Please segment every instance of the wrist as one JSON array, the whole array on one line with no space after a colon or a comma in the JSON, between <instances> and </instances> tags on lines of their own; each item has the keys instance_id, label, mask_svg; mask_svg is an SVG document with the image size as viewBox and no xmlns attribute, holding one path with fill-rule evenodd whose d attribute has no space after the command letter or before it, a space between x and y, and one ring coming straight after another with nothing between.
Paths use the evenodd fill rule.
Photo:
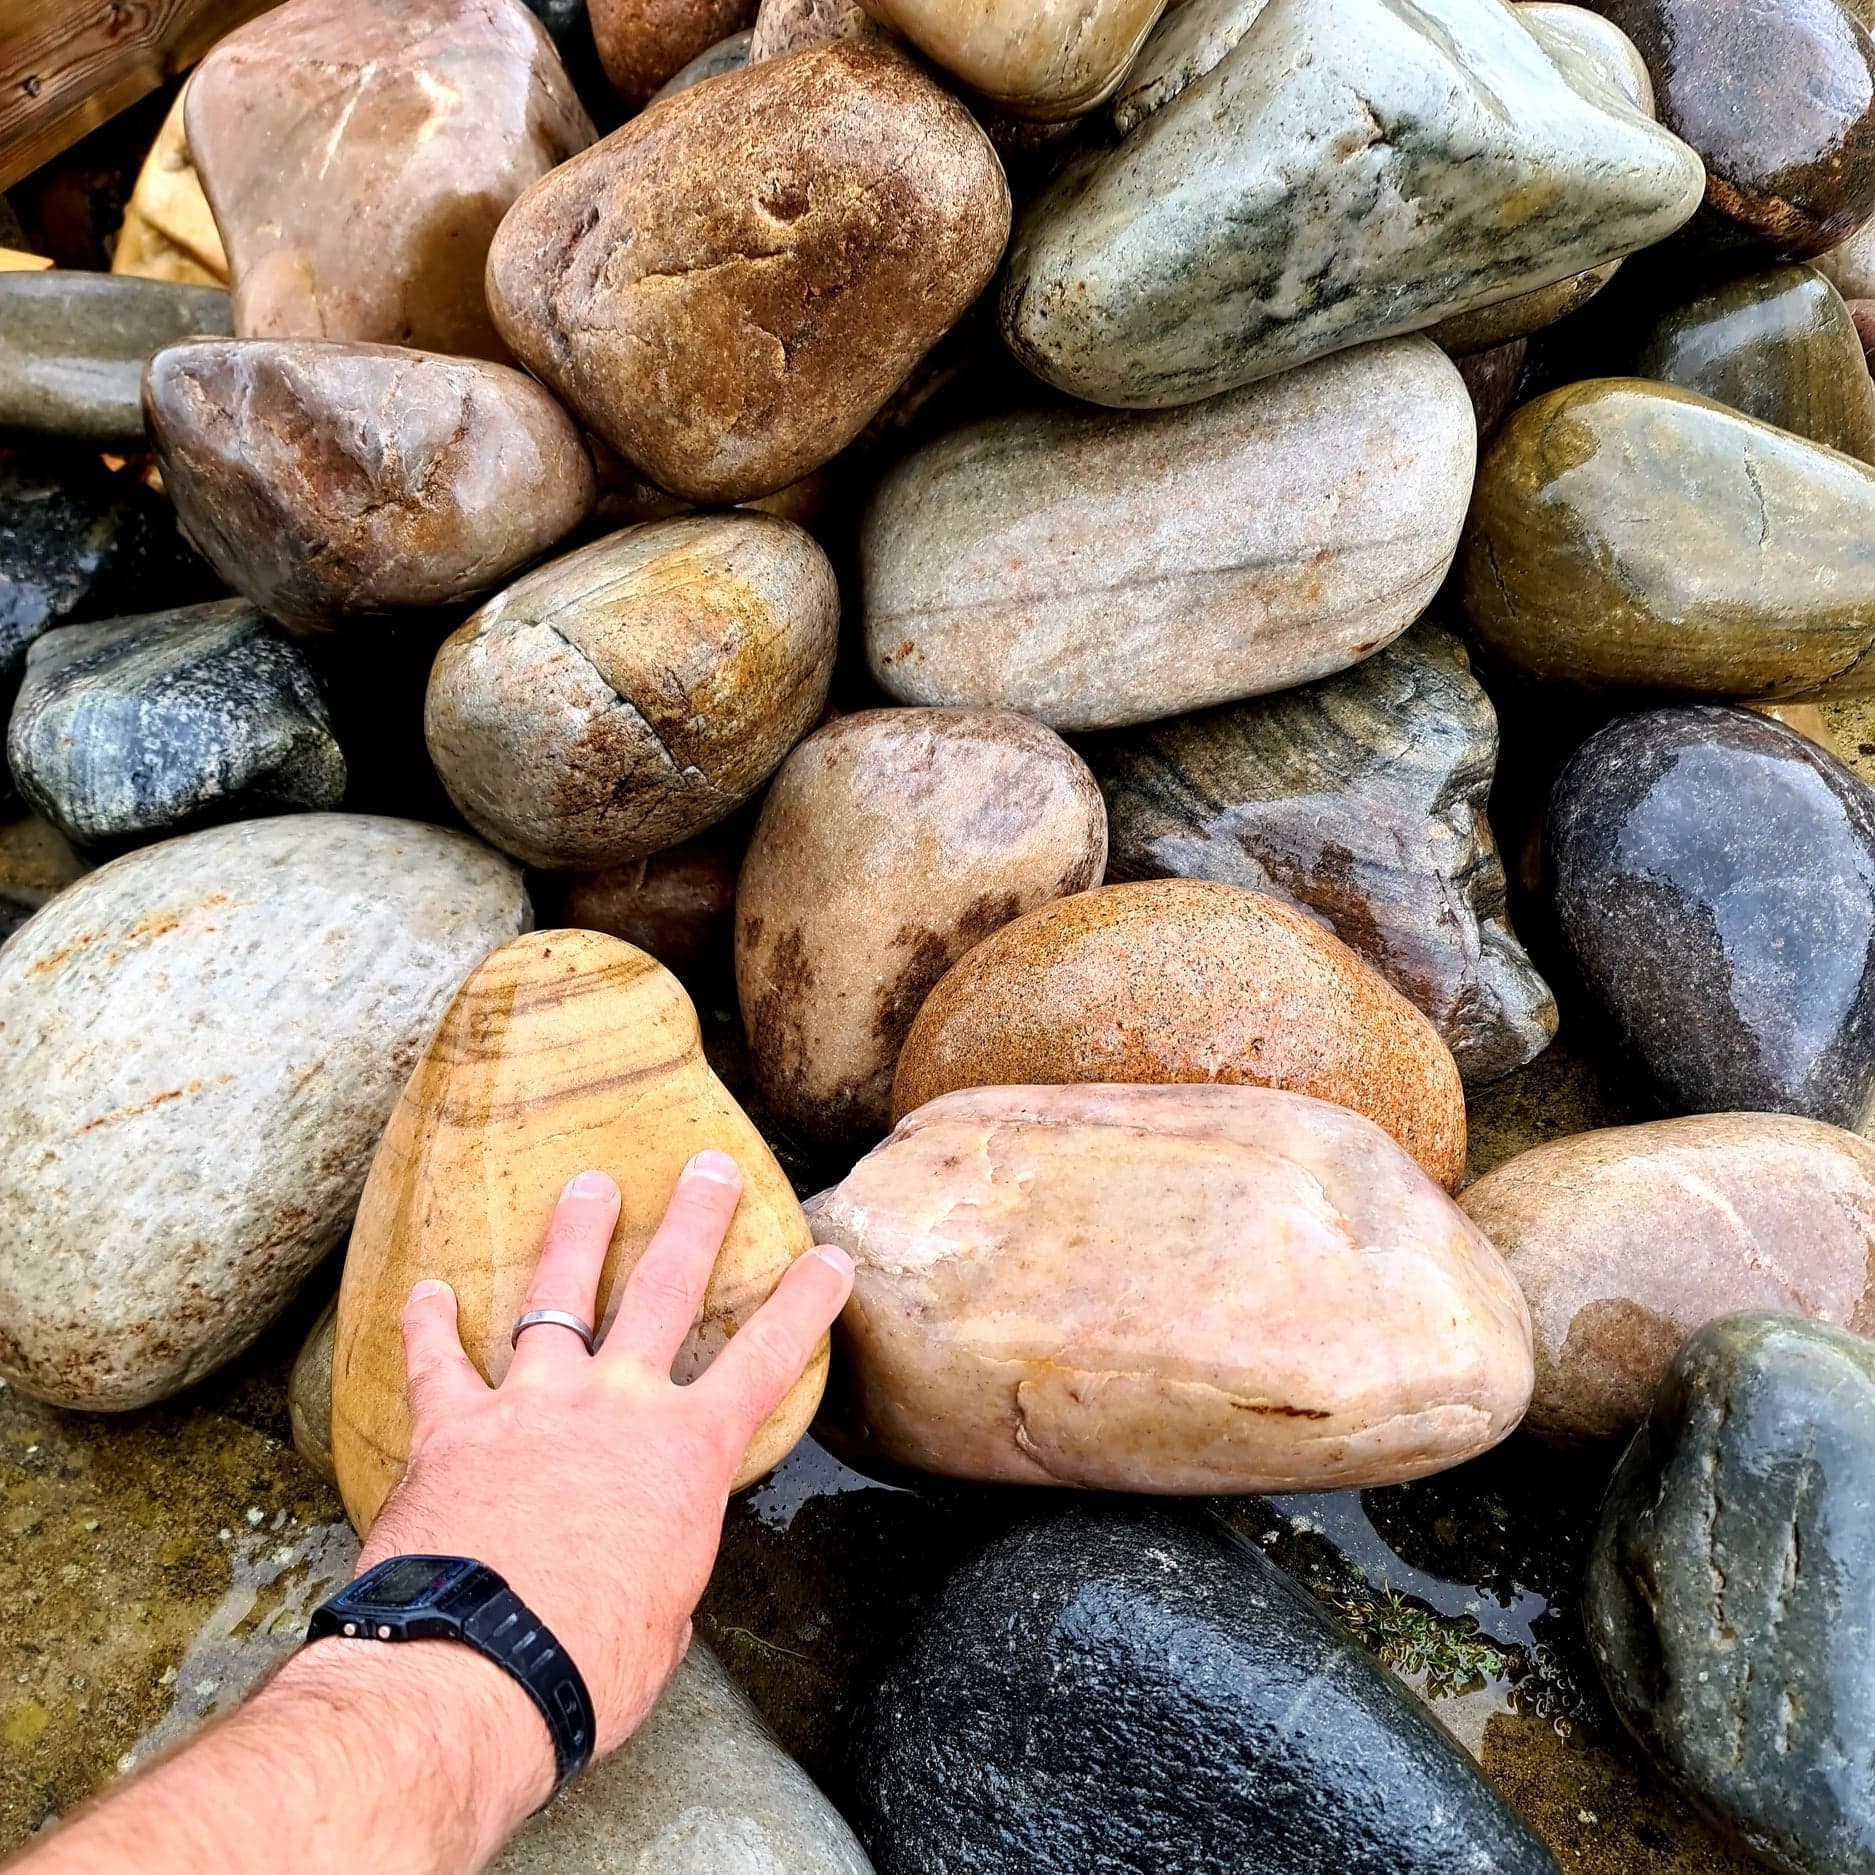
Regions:
<instances>
[{"instance_id":1,"label":"wrist","mask_svg":"<svg viewBox=\"0 0 1875 1875\"><path fill-rule=\"evenodd\" d=\"M387 1643L331 1637L309 1644L285 1664L260 1696L271 1705L314 1707L307 1720L351 1732L362 1750L391 1763L408 1792L433 1792L461 1830L461 1849L471 1867L488 1858L551 1793L555 1776L553 1747L545 1722L527 1693L506 1671L465 1644L445 1639Z\"/></svg>"}]
</instances>

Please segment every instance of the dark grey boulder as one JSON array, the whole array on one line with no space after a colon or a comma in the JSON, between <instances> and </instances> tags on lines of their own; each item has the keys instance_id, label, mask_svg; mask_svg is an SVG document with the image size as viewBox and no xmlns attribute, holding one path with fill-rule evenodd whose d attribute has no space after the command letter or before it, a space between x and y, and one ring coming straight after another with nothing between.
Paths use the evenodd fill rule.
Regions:
<instances>
[{"instance_id":1,"label":"dark grey boulder","mask_svg":"<svg viewBox=\"0 0 1875 1875\"><path fill-rule=\"evenodd\" d=\"M1854 1129L1875 1092L1875 791L1798 732L1749 711L1699 705L1618 719L1589 739L1564 770L1552 795L1548 828L1549 873L1559 932L1583 985L1668 1112L1789 1111Z\"/></svg>"},{"instance_id":2,"label":"dark grey boulder","mask_svg":"<svg viewBox=\"0 0 1875 1875\"><path fill-rule=\"evenodd\" d=\"M1685 1342L1611 1484L1586 1580L1584 1615L1592 1650L1616 1708L1638 1738L1695 1801L1769 1866L1798 1875L1870 1875L1875 1861L1875 1343L1795 1316L1754 1313L1719 1318Z\"/></svg>"},{"instance_id":3,"label":"dark grey boulder","mask_svg":"<svg viewBox=\"0 0 1875 1875\"><path fill-rule=\"evenodd\" d=\"M338 805L345 788L345 765L316 680L298 649L245 601L231 600L142 617L65 627L42 636L32 647L8 732L8 760L20 791L29 804L76 844L95 849L132 845L217 821Z\"/></svg>"},{"instance_id":4,"label":"dark grey boulder","mask_svg":"<svg viewBox=\"0 0 1875 1875\"><path fill-rule=\"evenodd\" d=\"M1019 1525L955 1575L874 1697L853 1750L861 1830L881 1875L1531 1875L1555 1875L1555 1862L1426 1712L1341 1631L1329 1615L1255 1548L1212 1521L1122 1504L1047 1515Z\"/></svg>"}]
</instances>

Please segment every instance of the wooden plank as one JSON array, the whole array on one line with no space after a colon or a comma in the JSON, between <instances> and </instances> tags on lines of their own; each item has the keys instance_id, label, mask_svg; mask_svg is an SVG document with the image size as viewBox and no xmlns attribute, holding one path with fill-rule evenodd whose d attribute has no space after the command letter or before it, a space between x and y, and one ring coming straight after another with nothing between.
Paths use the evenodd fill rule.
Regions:
<instances>
[{"instance_id":1,"label":"wooden plank","mask_svg":"<svg viewBox=\"0 0 1875 1875\"><path fill-rule=\"evenodd\" d=\"M200 58L219 39L276 0L0 0L0 190L11 186L54 155Z\"/></svg>"}]
</instances>

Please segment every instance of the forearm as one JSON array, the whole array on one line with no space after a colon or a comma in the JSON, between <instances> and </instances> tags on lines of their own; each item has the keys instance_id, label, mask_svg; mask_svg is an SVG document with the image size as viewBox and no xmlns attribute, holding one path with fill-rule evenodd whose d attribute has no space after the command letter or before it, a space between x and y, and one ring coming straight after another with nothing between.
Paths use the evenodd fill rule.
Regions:
<instances>
[{"instance_id":1,"label":"forearm","mask_svg":"<svg viewBox=\"0 0 1875 1875\"><path fill-rule=\"evenodd\" d=\"M110 1800L80 1813L9 1866L9 1875L195 1875L207 1867L227 1875L344 1875L466 1875L487 1863L514 1828L548 1795L553 1759L544 1724L516 1682L467 1648L447 1641L394 1645L327 1640L294 1657L249 1703L114 1790Z\"/></svg>"}]
</instances>

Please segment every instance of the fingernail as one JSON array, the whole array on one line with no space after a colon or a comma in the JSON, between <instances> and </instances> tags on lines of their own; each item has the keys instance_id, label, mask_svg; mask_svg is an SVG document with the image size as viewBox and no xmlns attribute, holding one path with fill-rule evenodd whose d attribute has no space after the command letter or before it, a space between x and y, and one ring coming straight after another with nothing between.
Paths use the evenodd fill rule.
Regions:
<instances>
[{"instance_id":1,"label":"fingernail","mask_svg":"<svg viewBox=\"0 0 1875 1875\"><path fill-rule=\"evenodd\" d=\"M563 1187L562 1198L605 1198L614 1194L614 1183L608 1175L598 1171L588 1171L578 1174Z\"/></svg>"},{"instance_id":2,"label":"fingernail","mask_svg":"<svg viewBox=\"0 0 1875 1875\"><path fill-rule=\"evenodd\" d=\"M425 1279L415 1284L410 1293L410 1299L414 1301L425 1299L450 1292L450 1285L443 1281L434 1279Z\"/></svg>"},{"instance_id":3,"label":"fingernail","mask_svg":"<svg viewBox=\"0 0 1875 1875\"><path fill-rule=\"evenodd\" d=\"M741 1175L735 1161L725 1152L715 1149L706 1149L693 1156L684 1168L686 1175L693 1175L723 1184L739 1184Z\"/></svg>"},{"instance_id":4,"label":"fingernail","mask_svg":"<svg viewBox=\"0 0 1875 1875\"><path fill-rule=\"evenodd\" d=\"M844 1277L852 1275L854 1268L853 1258L843 1248L833 1245L816 1246L814 1253Z\"/></svg>"}]
</instances>

